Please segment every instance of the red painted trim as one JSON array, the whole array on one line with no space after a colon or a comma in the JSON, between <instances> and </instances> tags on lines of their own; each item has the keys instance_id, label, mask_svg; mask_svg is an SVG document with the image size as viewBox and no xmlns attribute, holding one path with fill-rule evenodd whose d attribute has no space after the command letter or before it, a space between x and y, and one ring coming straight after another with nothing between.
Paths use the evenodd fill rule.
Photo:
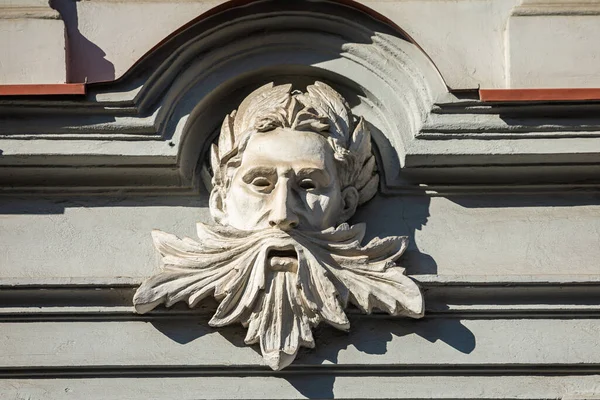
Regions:
<instances>
[{"instance_id":1,"label":"red painted trim","mask_svg":"<svg viewBox=\"0 0 600 400\"><path fill-rule=\"evenodd\" d=\"M558 89L479 89L480 100L486 102L504 101L508 102L533 101L575 101L600 100L600 88L562 88Z\"/></svg>"},{"instance_id":2,"label":"red painted trim","mask_svg":"<svg viewBox=\"0 0 600 400\"><path fill-rule=\"evenodd\" d=\"M0 85L0 96L24 96L47 95L84 95L86 92L86 86L82 83L73 83L69 84L26 84Z\"/></svg>"}]
</instances>

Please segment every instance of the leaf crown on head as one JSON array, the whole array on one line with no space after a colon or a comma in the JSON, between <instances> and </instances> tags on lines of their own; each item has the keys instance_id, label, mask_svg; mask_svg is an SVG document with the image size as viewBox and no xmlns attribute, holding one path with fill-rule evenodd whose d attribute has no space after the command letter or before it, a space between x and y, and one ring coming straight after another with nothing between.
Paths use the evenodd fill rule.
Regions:
<instances>
[{"instance_id":1,"label":"leaf crown on head","mask_svg":"<svg viewBox=\"0 0 600 400\"><path fill-rule=\"evenodd\" d=\"M276 85L269 83L257 89L246 97L237 109L224 118L217 146L213 143L211 151L211 163L213 171L213 190L219 190L229 187L232 171L241 164L241 157L251 135L258 132L265 132L280 128L289 128L302 131L310 131L324 136L332 147L338 166L338 175L343 188L354 186L359 194L359 204L365 203L376 194L378 182L375 159L372 151L370 134L362 117L355 120L348 105L342 96L327 84L318 81L307 87L307 92L291 91L292 84Z\"/></svg>"}]
</instances>

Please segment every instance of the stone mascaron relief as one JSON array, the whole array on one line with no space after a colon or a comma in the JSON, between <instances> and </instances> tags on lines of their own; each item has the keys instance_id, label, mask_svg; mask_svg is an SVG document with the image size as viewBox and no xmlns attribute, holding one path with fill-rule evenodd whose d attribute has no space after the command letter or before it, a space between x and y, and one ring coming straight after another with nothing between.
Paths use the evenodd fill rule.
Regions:
<instances>
[{"instance_id":1,"label":"stone mascaron relief","mask_svg":"<svg viewBox=\"0 0 600 400\"><path fill-rule=\"evenodd\" d=\"M167 307L184 300L192 307L211 294L220 303L209 324L215 328L240 322L247 329L246 344L259 344L266 363L276 371L292 363L301 345L312 349L315 345L311 329L324 322L344 331L351 327L343 308L351 303L367 314L376 308L395 316L422 317L424 310L423 298L419 288L396 262L407 247L408 237L375 238L363 246L364 224L350 226L346 222L360 205L373 197L378 188L378 176L369 133L363 119L354 117L342 96L321 81L307 87L307 92L291 91L291 85L265 85L254 91L224 120L218 142L212 149L213 187L210 198L210 209L216 225L197 224L199 242L156 230L151 233L164 265L162 271L143 282L133 299L137 313L146 313L163 302Z\"/></svg>"}]
</instances>

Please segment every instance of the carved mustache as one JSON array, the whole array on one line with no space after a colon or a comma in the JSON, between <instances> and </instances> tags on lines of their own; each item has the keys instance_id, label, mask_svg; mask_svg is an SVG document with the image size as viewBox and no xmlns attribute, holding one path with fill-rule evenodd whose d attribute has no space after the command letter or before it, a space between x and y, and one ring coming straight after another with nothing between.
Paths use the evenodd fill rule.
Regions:
<instances>
[{"instance_id":1,"label":"carved mustache","mask_svg":"<svg viewBox=\"0 0 600 400\"><path fill-rule=\"evenodd\" d=\"M349 330L350 324L343 310L350 302L367 314L376 308L394 315L402 315L418 318L423 315L423 300L418 287L395 262L406 249L407 237L375 238L363 247L361 243L366 229L363 224L352 226L345 224L319 232L283 231L276 229L267 229L253 232L241 231L227 227L198 224L200 242L153 230L154 244L162 255L164 267L163 271L143 282L133 298L137 312L144 313L163 303L168 307L179 301L186 301L191 308L203 299L212 294L220 303L209 325L216 327L239 322L249 330L244 341L248 344L259 343L263 357L269 366L276 370L283 368L293 361L300 347L313 348L315 344L311 329L323 321L341 330Z\"/></svg>"}]
</instances>

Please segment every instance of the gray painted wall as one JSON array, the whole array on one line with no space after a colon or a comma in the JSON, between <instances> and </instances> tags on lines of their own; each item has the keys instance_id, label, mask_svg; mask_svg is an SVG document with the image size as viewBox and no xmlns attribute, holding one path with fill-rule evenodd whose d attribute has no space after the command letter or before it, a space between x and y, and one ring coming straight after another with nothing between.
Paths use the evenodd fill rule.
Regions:
<instances>
[{"instance_id":1,"label":"gray painted wall","mask_svg":"<svg viewBox=\"0 0 600 400\"><path fill-rule=\"evenodd\" d=\"M600 245L600 123L597 102L551 103L482 103L471 93L449 93L435 65L405 34L356 10L328 2L312 2L308 11L302 2L260 2L193 23L141 62L118 82L90 85L86 96L75 98L0 98L0 399L324 398L549 399L600 395ZM210 329L206 323L216 306L211 300L192 310L181 304L142 315L133 313L132 296L140 282L158 269L158 255L151 244L150 231L155 228L193 238L196 221L208 222L207 199L201 180L204 151L224 116L252 89L269 80L303 82L319 78L329 83L350 99L356 115L364 115L371 125L382 177L381 194L358 211L353 222L367 222L367 236L408 235L412 244L400 261L423 288L427 310L424 320L393 319L380 313L364 316L350 309L351 329L347 334L322 325L315 333L317 349L303 351L292 366L278 373L264 365L257 349L243 345L243 328ZM501 31L513 2L434 1L402 1L406 16L394 2L365 2L399 21L423 14L410 22L415 32L449 30L474 46L466 54L452 51L465 65L443 60L458 87L479 81L502 87ZM82 32L90 32L90 15L113 15L121 2L80 1ZM524 3L515 23L534 27L552 11L537 1ZM453 20L431 23L429 10L483 23L488 34L473 38L473 25L465 23L464 30L451 27ZM451 42L427 35L426 48L444 48L436 58L453 49ZM164 4L130 1L126 8L166 9ZM183 18L184 10L205 8L191 3L171 12ZM576 11L591 16L596 7L579 4ZM479 45L492 36L498 40L491 50ZM477 18L460 11L465 4L475 7ZM524 65L511 58L512 73ZM103 31L98 34L113 41L115 34ZM478 60L478 73L468 60ZM511 74L514 84L526 82ZM549 83L543 74L535 82ZM517 45L510 54L521 54Z\"/></svg>"},{"instance_id":2,"label":"gray painted wall","mask_svg":"<svg viewBox=\"0 0 600 400\"><path fill-rule=\"evenodd\" d=\"M152 228L194 237L194 221L209 221L204 196L137 197L1 198L2 287L0 293L0 383L4 398L58 399L67 398L115 399L178 398L318 398L335 396L349 398L556 398L565 395L599 391L600 271L597 262L600 207L594 194L575 195L429 197L425 196L377 197L363 208L354 220L368 222L369 235L408 234L413 245L402 261L425 290L427 313L423 320L394 319L380 313L367 316L351 311L351 331L347 334L323 325L316 332L317 349L303 351L289 368L275 373L263 364L258 349L243 345L244 328L211 329L207 323L216 303L209 301L193 311L182 304L141 316L134 313L130 301L137 283L157 269L158 259L148 234Z\"/></svg>"}]
</instances>

